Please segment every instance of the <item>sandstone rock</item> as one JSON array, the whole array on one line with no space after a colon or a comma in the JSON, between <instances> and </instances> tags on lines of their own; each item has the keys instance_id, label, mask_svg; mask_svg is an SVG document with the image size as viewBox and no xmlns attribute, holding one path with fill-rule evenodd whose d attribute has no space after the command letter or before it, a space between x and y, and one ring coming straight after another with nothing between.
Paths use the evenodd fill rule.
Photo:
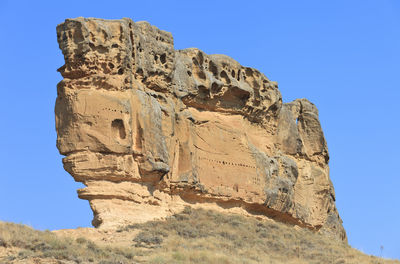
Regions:
<instances>
[{"instance_id":1,"label":"sandstone rock","mask_svg":"<svg viewBox=\"0 0 400 264\"><path fill-rule=\"evenodd\" d=\"M134 22L130 19L112 20L78 18L68 19L57 27L58 41L66 62L59 70L64 78L58 85L58 94L55 106L58 150L64 155L64 168L78 181L88 186L78 191L80 198L89 200L94 216L93 224L103 228L166 217L180 210L187 204L216 205L221 208L240 208L249 214L267 216L284 222L322 231L345 241L346 235L336 208L334 191L329 176L329 158L327 146L319 120L317 108L304 98L283 104L277 84L255 69L243 66L226 55L208 55L197 49L174 50L172 35L145 22Z\"/></svg>"}]
</instances>

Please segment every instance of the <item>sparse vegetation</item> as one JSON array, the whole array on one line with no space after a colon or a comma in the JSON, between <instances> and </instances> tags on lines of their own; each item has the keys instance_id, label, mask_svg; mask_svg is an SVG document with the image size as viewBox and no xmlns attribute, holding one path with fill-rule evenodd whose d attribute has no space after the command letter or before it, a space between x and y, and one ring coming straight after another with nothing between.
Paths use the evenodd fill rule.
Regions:
<instances>
[{"instance_id":1,"label":"sparse vegetation","mask_svg":"<svg viewBox=\"0 0 400 264\"><path fill-rule=\"evenodd\" d=\"M196 263L345 263L400 263L396 261L385 260L363 254L344 243L329 238L305 229L299 229L284 224L271 221L263 221L252 218L235 215L229 215L207 210L186 208L183 212L169 218L165 221L154 221L122 227L116 231L125 237L131 237L126 247L106 247L100 246L85 238L81 237L74 239L59 238L49 231L40 232L25 226L7 223L0 223L0 247L12 247L20 249L18 253L6 258L10 261L32 257L51 258L61 260L67 260L73 263Z\"/></svg>"},{"instance_id":2,"label":"sparse vegetation","mask_svg":"<svg viewBox=\"0 0 400 264\"><path fill-rule=\"evenodd\" d=\"M91 241L84 238L79 238L75 240L67 238L60 238L49 231L37 231L27 226L10 223L0 222L0 246L4 248L14 248L18 249L18 253L13 255L3 256L0 255L0 263L11 263L16 260L22 260L32 258L52 259L70 261L73 263L132 263L132 259L134 255L133 249L127 248L102 247L97 245Z\"/></svg>"}]
</instances>

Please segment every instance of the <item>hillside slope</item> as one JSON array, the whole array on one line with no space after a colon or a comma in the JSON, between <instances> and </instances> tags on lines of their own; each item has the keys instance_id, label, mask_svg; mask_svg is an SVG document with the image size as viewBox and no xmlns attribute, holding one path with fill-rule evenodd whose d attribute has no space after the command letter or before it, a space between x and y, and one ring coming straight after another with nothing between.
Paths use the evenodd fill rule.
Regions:
<instances>
[{"instance_id":1,"label":"hillside slope","mask_svg":"<svg viewBox=\"0 0 400 264\"><path fill-rule=\"evenodd\" d=\"M400 263L399 261L382 259L364 254L343 242L322 234L269 220L258 220L253 217L225 214L210 210L187 208L182 213L169 217L164 221L155 221L127 226L112 230L106 230L90 228L80 228L71 230L45 231L37 231L26 226L2 222L0 224L0 263L157 263L338 263Z\"/></svg>"}]
</instances>

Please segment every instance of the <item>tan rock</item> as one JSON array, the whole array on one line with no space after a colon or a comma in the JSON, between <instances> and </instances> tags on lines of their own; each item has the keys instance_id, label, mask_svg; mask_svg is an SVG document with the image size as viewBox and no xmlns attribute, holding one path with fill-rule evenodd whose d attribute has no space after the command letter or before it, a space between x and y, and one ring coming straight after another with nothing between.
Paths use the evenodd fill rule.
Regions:
<instances>
[{"instance_id":1,"label":"tan rock","mask_svg":"<svg viewBox=\"0 0 400 264\"><path fill-rule=\"evenodd\" d=\"M78 18L68 19L57 27L58 41L66 62L59 70L64 78L58 85L56 108L57 148L66 156L63 160L65 169L78 181L88 186L78 191L80 198L89 200L94 216L93 224L104 228L165 217L180 210L187 204L224 208L239 208L247 214L263 215L285 222L325 232L345 240L346 235L336 208L333 187L329 177L328 150L318 117L317 107L305 99L299 99L284 105L276 82L271 81L256 69L241 66L238 62L224 55L208 55L197 49L174 50L172 35L145 22L134 23L131 19L111 20Z\"/></svg>"}]
</instances>

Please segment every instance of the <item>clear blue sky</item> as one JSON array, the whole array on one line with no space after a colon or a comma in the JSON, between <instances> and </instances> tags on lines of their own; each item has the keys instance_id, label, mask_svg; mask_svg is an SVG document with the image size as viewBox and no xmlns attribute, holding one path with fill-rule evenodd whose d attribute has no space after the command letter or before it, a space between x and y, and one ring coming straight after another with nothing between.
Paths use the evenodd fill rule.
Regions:
<instances>
[{"instance_id":1,"label":"clear blue sky","mask_svg":"<svg viewBox=\"0 0 400 264\"><path fill-rule=\"evenodd\" d=\"M56 25L68 18L81 16L111 19L129 17L136 21L145 20L162 29L173 33L176 48L198 47L207 53L221 53L229 55L244 65L256 68L278 83L285 102L305 97L317 105L330 152L331 177L336 190L337 205L352 246L371 254L380 255L380 245L384 246L383 256L400 259L400 200L399 195L400 173L400 124L399 120L400 82L400 0L370 0L302 1L294 0L272 1L133 1L74 1L14 1L0 0L0 108L1 114L0 145L0 219L30 225L39 229L57 229L91 225L92 213L87 202L77 198L76 189L81 187L62 168L61 157L57 151L54 112L56 85L62 78L55 70L63 64L63 57L56 41Z\"/></svg>"}]
</instances>

